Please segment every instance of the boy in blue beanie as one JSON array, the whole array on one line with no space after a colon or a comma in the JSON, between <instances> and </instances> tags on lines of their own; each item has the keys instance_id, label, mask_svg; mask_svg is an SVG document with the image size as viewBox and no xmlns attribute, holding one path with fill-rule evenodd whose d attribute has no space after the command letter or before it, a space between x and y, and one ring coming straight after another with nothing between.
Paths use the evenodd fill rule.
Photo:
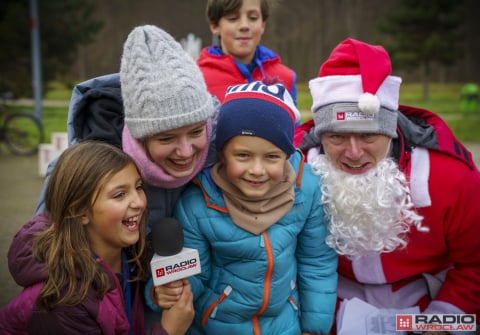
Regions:
<instances>
[{"instance_id":1,"label":"boy in blue beanie","mask_svg":"<svg viewBox=\"0 0 480 335\"><path fill-rule=\"evenodd\" d=\"M327 334L332 324L336 297L337 273L337 255L325 242L327 227L320 199L319 177L315 176L293 145L294 125L297 111L288 91L282 84L266 85L259 81L230 87L220 110L215 143L219 156L219 162L200 173L178 201L174 214L184 228L185 246L199 250L202 273L189 279L194 296L195 318L190 331L196 334ZM172 283L164 286L159 298L161 308L169 308L182 291L182 286Z\"/></svg>"}]
</instances>

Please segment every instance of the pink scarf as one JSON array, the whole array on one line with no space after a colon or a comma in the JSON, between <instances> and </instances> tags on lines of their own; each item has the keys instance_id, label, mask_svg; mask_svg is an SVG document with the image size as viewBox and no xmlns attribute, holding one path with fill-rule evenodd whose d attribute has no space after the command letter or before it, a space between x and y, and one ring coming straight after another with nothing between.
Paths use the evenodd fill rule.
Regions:
<instances>
[{"instance_id":1,"label":"pink scarf","mask_svg":"<svg viewBox=\"0 0 480 335\"><path fill-rule=\"evenodd\" d=\"M163 170L160 166L150 160L143 145L138 141L132 137L126 125L124 126L122 136L122 146L124 151L131 156L137 165L143 179L149 184L158 187L169 189L176 188L184 185L190 181L203 168L208 152L212 132L211 119L209 118L206 123L207 140L207 144L203 150L199 159L192 173L188 176L177 178L170 175Z\"/></svg>"}]
</instances>

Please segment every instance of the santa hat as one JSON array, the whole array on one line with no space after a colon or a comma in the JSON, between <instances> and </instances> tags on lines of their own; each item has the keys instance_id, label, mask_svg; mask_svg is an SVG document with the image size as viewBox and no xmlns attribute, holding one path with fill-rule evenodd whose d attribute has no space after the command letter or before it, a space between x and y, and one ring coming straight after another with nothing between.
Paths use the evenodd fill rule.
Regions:
<instances>
[{"instance_id":1,"label":"santa hat","mask_svg":"<svg viewBox=\"0 0 480 335\"><path fill-rule=\"evenodd\" d=\"M272 143L282 150L289 156L295 152L295 148L293 144L294 124L299 121L300 114L291 96L286 88L281 84L267 85L258 81L249 83L231 86L227 90L224 102L220 109L216 130L216 137L215 142L217 151L221 151L227 142L232 138L239 135L246 136L255 136L263 138Z\"/></svg>"},{"instance_id":2,"label":"santa hat","mask_svg":"<svg viewBox=\"0 0 480 335\"><path fill-rule=\"evenodd\" d=\"M392 70L389 55L382 46L369 44L350 38L340 43L332 52L327 60L321 67L317 78L310 80L309 87L313 100L312 111L315 123L315 133L318 137L325 132L343 132L383 134L396 139L397 115L399 91L402 78L390 75Z\"/></svg>"}]
</instances>

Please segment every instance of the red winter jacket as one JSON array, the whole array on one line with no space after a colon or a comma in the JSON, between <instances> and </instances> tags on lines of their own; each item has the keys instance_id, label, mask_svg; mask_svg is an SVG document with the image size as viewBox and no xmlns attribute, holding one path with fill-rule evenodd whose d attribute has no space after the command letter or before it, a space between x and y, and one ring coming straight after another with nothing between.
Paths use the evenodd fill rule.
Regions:
<instances>
[{"instance_id":1,"label":"red winter jacket","mask_svg":"<svg viewBox=\"0 0 480 335\"><path fill-rule=\"evenodd\" d=\"M276 82L282 83L288 90L295 102L296 100L296 75L294 71L281 63L280 57L270 49L260 45L257 49L255 56L254 61L257 66L251 74L242 64L238 64L232 56L223 54L218 46L212 46L203 48L198 58L197 63L203 74L209 92L214 95L223 103L225 92L229 86L255 81Z\"/></svg>"},{"instance_id":2,"label":"red winter jacket","mask_svg":"<svg viewBox=\"0 0 480 335\"><path fill-rule=\"evenodd\" d=\"M393 142L393 155L410 182L412 199L419 214L424 217L422 225L430 228L430 232L422 233L413 228L408 235L408 244L406 248L389 253L376 254L353 261L341 256L338 269L339 277L338 296L343 299L357 297L379 308L403 308L417 306L426 313L473 313L480 319L480 174L472 159L472 155L455 137L444 121L433 113L422 109L400 105L397 132L399 136ZM303 150L306 156L313 146L319 147L319 141L312 134L314 123L310 120L296 129L295 145Z\"/></svg>"}]
</instances>

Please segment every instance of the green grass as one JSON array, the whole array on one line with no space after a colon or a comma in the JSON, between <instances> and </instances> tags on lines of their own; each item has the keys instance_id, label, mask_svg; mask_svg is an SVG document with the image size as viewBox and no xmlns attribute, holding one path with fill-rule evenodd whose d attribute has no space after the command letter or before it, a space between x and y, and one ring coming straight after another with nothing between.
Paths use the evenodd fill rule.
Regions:
<instances>
[{"instance_id":1,"label":"green grass","mask_svg":"<svg viewBox=\"0 0 480 335\"><path fill-rule=\"evenodd\" d=\"M72 87L66 85L58 82L53 82L49 84L46 90L45 98L46 100L50 100L69 101L71 96L72 91Z\"/></svg>"},{"instance_id":2,"label":"green grass","mask_svg":"<svg viewBox=\"0 0 480 335\"><path fill-rule=\"evenodd\" d=\"M465 114L460 112L460 95L463 84L459 83L452 83L446 84L432 83L429 88L429 101L423 101L423 89L421 84L414 83L410 84L403 83L400 92L400 104L414 106L426 109L436 113L444 119L458 139L463 142L480 142L480 105L476 113ZM299 108L302 112L302 122L311 117L310 110L312 102L307 83L297 83L297 103Z\"/></svg>"},{"instance_id":3,"label":"green grass","mask_svg":"<svg viewBox=\"0 0 480 335\"><path fill-rule=\"evenodd\" d=\"M308 84L309 83L297 83L297 102L298 108L302 111L310 110L312 103L312 98L309 91Z\"/></svg>"},{"instance_id":4,"label":"green grass","mask_svg":"<svg viewBox=\"0 0 480 335\"><path fill-rule=\"evenodd\" d=\"M44 129L44 143L51 143L51 134L55 132L67 132L66 123L67 123L68 107L42 107L42 118ZM34 114L33 107L25 106L13 106L8 108L12 111L28 111Z\"/></svg>"},{"instance_id":5,"label":"green grass","mask_svg":"<svg viewBox=\"0 0 480 335\"><path fill-rule=\"evenodd\" d=\"M430 99L427 101L423 101L423 88L421 84L412 84L402 85L400 91L400 104L418 106L433 111L439 115L460 113L460 99L462 84L440 84L434 83L429 85L429 93Z\"/></svg>"},{"instance_id":6,"label":"green grass","mask_svg":"<svg viewBox=\"0 0 480 335\"><path fill-rule=\"evenodd\" d=\"M66 126L67 122L68 108L64 107L43 107L42 114L45 131L45 142L50 143L51 135L54 132L67 132Z\"/></svg>"}]
</instances>

